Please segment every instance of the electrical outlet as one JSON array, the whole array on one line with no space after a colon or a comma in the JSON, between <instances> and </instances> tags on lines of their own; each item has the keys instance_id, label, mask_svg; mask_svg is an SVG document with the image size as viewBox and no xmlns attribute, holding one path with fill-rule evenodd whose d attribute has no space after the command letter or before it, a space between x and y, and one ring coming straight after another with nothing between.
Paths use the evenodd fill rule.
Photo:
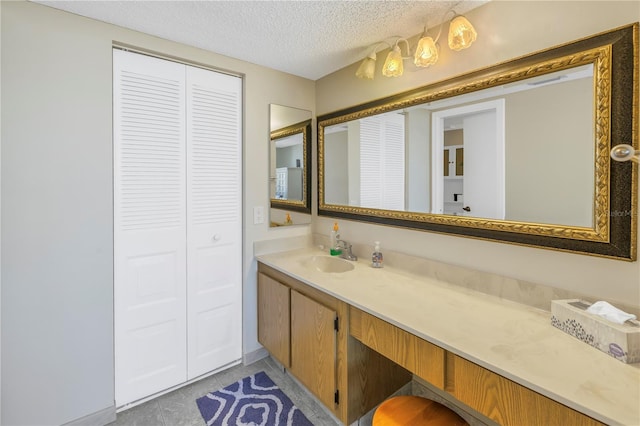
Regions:
<instances>
[{"instance_id":1,"label":"electrical outlet","mask_svg":"<svg viewBox=\"0 0 640 426\"><path fill-rule=\"evenodd\" d=\"M260 224L264 223L264 210L263 206L256 206L253 208L254 224Z\"/></svg>"}]
</instances>

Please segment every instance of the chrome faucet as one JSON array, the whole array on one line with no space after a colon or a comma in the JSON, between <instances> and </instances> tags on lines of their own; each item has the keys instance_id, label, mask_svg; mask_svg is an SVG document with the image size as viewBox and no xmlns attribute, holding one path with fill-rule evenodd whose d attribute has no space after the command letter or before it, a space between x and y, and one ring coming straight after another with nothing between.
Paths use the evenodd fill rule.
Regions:
<instances>
[{"instance_id":1,"label":"chrome faucet","mask_svg":"<svg viewBox=\"0 0 640 426\"><path fill-rule=\"evenodd\" d=\"M338 247L342 248L342 252L339 256L344 259L353 261L357 261L357 256L352 253L352 245L345 241L338 238L337 243Z\"/></svg>"}]
</instances>

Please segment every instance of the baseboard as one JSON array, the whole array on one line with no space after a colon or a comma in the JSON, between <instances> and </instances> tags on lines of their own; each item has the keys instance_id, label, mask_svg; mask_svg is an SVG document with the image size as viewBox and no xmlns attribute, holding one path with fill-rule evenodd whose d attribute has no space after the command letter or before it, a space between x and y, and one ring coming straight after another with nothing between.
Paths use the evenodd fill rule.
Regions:
<instances>
[{"instance_id":1,"label":"baseboard","mask_svg":"<svg viewBox=\"0 0 640 426\"><path fill-rule=\"evenodd\" d=\"M215 374L216 374L241 363L242 359L238 359L211 371L187 381L147 396L123 405L117 408L116 412L119 413L143 404L154 399L196 382Z\"/></svg>"},{"instance_id":2,"label":"baseboard","mask_svg":"<svg viewBox=\"0 0 640 426\"><path fill-rule=\"evenodd\" d=\"M104 409L94 413L72 421L65 424L63 426L103 426L113 422L116 420L116 409L115 405Z\"/></svg>"},{"instance_id":3,"label":"baseboard","mask_svg":"<svg viewBox=\"0 0 640 426\"><path fill-rule=\"evenodd\" d=\"M269 356L269 354L267 350L263 347L251 352L243 354L243 364L246 365L252 364L260 360Z\"/></svg>"}]
</instances>

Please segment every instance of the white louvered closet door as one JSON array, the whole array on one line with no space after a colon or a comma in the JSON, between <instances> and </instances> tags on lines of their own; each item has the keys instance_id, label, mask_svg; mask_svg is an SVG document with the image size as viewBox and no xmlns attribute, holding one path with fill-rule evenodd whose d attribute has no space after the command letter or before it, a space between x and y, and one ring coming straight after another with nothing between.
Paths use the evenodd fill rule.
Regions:
<instances>
[{"instance_id":1,"label":"white louvered closet door","mask_svg":"<svg viewBox=\"0 0 640 426\"><path fill-rule=\"evenodd\" d=\"M359 204L361 207L374 208L382 208L382 196L383 178L381 164L382 144L381 137L383 129L382 120L378 117L368 117L360 120L360 199Z\"/></svg>"},{"instance_id":2,"label":"white louvered closet door","mask_svg":"<svg viewBox=\"0 0 640 426\"><path fill-rule=\"evenodd\" d=\"M120 406L184 382L186 367L186 283L185 98L185 69L183 65L114 49L114 287L116 404Z\"/></svg>"},{"instance_id":3,"label":"white louvered closet door","mask_svg":"<svg viewBox=\"0 0 640 426\"><path fill-rule=\"evenodd\" d=\"M390 113L384 115L360 119L360 206L365 207L393 210L405 210L405 138L404 115L399 113Z\"/></svg>"},{"instance_id":4,"label":"white louvered closet door","mask_svg":"<svg viewBox=\"0 0 640 426\"><path fill-rule=\"evenodd\" d=\"M241 358L241 293L242 289L241 262L242 255L241 248L242 223L241 208L242 183L241 176L241 100L242 86L240 78L212 72L197 68L187 67L187 76L187 202L188 350L188 378L192 379Z\"/></svg>"},{"instance_id":5,"label":"white louvered closet door","mask_svg":"<svg viewBox=\"0 0 640 426\"><path fill-rule=\"evenodd\" d=\"M114 49L114 237L116 405L121 406L180 384L241 359L241 216L241 140L241 78Z\"/></svg>"}]
</instances>

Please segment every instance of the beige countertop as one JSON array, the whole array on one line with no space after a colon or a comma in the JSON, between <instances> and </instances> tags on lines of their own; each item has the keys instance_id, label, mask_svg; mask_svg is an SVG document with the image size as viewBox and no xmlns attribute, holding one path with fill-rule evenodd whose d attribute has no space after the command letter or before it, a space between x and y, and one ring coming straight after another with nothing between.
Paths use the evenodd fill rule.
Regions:
<instances>
[{"instance_id":1,"label":"beige countertop","mask_svg":"<svg viewBox=\"0 0 640 426\"><path fill-rule=\"evenodd\" d=\"M304 264L313 255L328 255L315 247L258 256L259 261L382 319L492 371L605 423L640 426L640 364L625 364L561 331L551 325L549 312L495 297L388 266L381 269L371 268L366 260L354 261L355 269L344 273L327 273L318 271Z\"/></svg>"}]
</instances>

